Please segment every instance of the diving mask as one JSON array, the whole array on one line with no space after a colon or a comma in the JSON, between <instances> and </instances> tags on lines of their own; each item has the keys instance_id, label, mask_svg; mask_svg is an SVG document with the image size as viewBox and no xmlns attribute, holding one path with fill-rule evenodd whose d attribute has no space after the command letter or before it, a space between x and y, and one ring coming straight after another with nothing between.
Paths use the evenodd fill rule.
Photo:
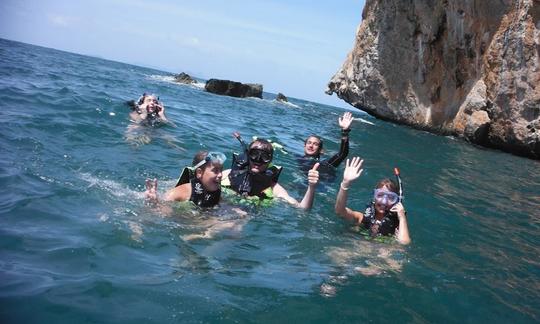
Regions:
<instances>
[{"instance_id":1,"label":"diving mask","mask_svg":"<svg viewBox=\"0 0 540 324\"><path fill-rule=\"evenodd\" d=\"M374 200L378 203L388 206L392 206L399 202L399 195L391 191L389 191L382 189L375 189L374 192Z\"/></svg>"},{"instance_id":2,"label":"diving mask","mask_svg":"<svg viewBox=\"0 0 540 324\"><path fill-rule=\"evenodd\" d=\"M218 152L209 152L206 157L194 166L192 167L196 169L200 167L209 162L213 163L217 163L223 165L226 160L226 156L222 153Z\"/></svg>"},{"instance_id":3,"label":"diving mask","mask_svg":"<svg viewBox=\"0 0 540 324\"><path fill-rule=\"evenodd\" d=\"M266 150L265 150L254 148L250 149L249 148L248 154L250 161L254 162L255 163L264 163L264 164L268 163L272 161L272 153Z\"/></svg>"}]
</instances>

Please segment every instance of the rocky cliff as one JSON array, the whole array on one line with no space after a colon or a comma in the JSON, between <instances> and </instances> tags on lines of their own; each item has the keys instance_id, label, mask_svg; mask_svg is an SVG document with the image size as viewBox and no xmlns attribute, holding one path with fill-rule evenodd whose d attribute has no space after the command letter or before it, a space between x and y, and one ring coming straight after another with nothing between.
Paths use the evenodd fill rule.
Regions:
<instances>
[{"instance_id":1,"label":"rocky cliff","mask_svg":"<svg viewBox=\"0 0 540 324\"><path fill-rule=\"evenodd\" d=\"M540 158L540 0L366 0L361 23L357 31L355 45L341 68L333 77L328 85L327 94L334 93L352 105L380 118L440 133L457 135L474 143L497 148L533 158Z\"/></svg>"}]
</instances>

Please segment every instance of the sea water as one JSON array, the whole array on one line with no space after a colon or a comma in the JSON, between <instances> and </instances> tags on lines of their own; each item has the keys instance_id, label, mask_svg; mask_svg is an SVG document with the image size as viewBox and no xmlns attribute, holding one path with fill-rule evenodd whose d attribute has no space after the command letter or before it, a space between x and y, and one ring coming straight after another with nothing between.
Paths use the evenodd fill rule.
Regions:
<instances>
[{"instance_id":1,"label":"sea water","mask_svg":"<svg viewBox=\"0 0 540 324\"><path fill-rule=\"evenodd\" d=\"M364 172L349 190L348 207L363 210L378 179L392 176L393 167L401 168L412 244L404 248L393 242L369 241L354 227L338 218L332 209L344 166L339 167L337 181L320 185L312 211L300 211L280 201L266 208L242 207L249 215L240 218L229 206L203 212L187 204L171 204L168 211L144 204L144 180L157 177L160 195L173 186L183 166L189 165L195 152L202 149L223 152L229 157L241 148L231 134L238 130L247 141L253 136L265 137L283 145L284 150L276 150L274 162L284 167L280 181L293 197L302 198L307 177L299 170L294 157L302 152L303 141L311 132L322 136L328 155L338 151L340 135L337 119L346 110L290 97L291 104L277 103L274 94L264 93L264 99L240 99L207 93L200 87L173 83L170 73L0 39L0 193L0 319L2 323L29 323L308 322L537 322L540 318L540 170L538 162L377 120L351 108L356 117L365 119L352 123L350 155L364 158ZM157 93L165 105L167 117L174 123L159 127L133 129L125 101L136 99L144 92Z\"/></svg>"}]
</instances>

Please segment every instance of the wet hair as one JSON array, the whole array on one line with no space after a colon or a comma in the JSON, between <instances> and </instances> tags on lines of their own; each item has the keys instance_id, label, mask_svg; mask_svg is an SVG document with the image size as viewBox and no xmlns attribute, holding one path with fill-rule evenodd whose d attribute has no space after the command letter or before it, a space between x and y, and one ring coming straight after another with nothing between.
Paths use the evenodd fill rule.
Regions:
<instances>
[{"instance_id":1,"label":"wet hair","mask_svg":"<svg viewBox=\"0 0 540 324\"><path fill-rule=\"evenodd\" d=\"M144 103L144 100L147 95L147 93L143 93L143 95L138 99L137 104L138 105L140 105Z\"/></svg>"},{"instance_id":2,"label":"wet hair","mask_svg":"<svg viewBox=\"0 0 540 324\"><path fill-rule=\"evenodd\" d=\"M250 149L256 146L261 149L265 151L267 151L273 155L273 147L271 143L268 140L264 139L257 139L250 143L249 148Z\"/></svg>"},{"instance_id":3,"label":"wet hair","mask_svg":"<svg viewBox=\"0 0 540 324\"><path fill-rule=\"evenodd\" d=\"M388 178L384 178L378 182L375 188L378 189L379 189L385 186L391 191L397 194L398 194L398 187L396 183L392 180Z\"/></svg>"},{"instance_id":4,"label":"wet hair","mask_svg":"<svg viewBox=\"0 0 540 324\"><path fill-rule=\"evenodd\" d=\"M194 166L198 164L198 163L202 161L207 157L208 153L208 151L200 151L195 154L195 155L192 162L192 166ZM204 164L201 168L205 166Z\"/></svg>"},{"instance_id":5,"label":"wet hair","mask_svg":"<svg viewBox=\"0 0 540 324\"><path fill-rule=\"evenodd\" d=\"M145 92L146 93L143 93L141 97L138 99L137 104L137 105L141 105L143 104L146 97L151 97L151 96L155 97L159 102L159 97L153 94L149 94Z\"/></svg>"},{"instance_id":6,"label":"wet hair","mask_svg":"<svg viewBox=\"0 0 540 324\"><path fill-rule=\"evenodd\" d=\"M317 153L318 154L322 154L323 152L323 139L318 136L314 134L310 134L306 139L304 143L306 145L308 140L313 137L319 140L319 147Z\"/></svg>"}]
</instances>

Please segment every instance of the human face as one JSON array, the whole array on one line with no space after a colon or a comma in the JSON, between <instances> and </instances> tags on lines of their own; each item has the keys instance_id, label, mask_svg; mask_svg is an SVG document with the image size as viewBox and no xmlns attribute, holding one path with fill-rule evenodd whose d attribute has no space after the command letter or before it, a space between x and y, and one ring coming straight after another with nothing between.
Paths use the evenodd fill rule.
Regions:
<instances>
[{"instance_id":1,"label":"human face","mask_svg":"<svg viewBox=\"0 0 540 324\"><path fill-rule=\"evenodd\" d=\"M151 95L147 95L144 99L142 105L140 106L146 107L149 112L150 112L154 111L158 106L159 108L159 102L156 96Z\"/></svg>"},{"instance_id":2,"label":"human face","mask_svg":"<svg viewBox=\"0 0 540 324\"><path fill-rule=\"evenodd\" d=\"M223 166L221 163L213 162L205 164L207 165L202 168L197 170L197 177L207 191L215 191L219 189L221 184L222 176L222 172Z\"/></svg>"},{"instance_id":3,"label":"human face","mask_svg":"<svg viewBox=\"0 0 540 324\"><path fill-rule=\"evenodd\" d=\"M307 139L305 143L304 150L305 155L312 156L317 155L319 154L320 146L320 141L317 137L312 136Z\"/></svg>"},{"instance_id":4,"label":"human face","mask_svg":"<svg viewBox=\"0 0 540 324\"><path fill-rule=\"evenodd\" d=\"M249 149L248 154L250 170L253 173L260 173L265 172L267 168L272 159L272 153L268 150L260 146L254 145Z\"/></svg>"},{"instance_id":5,"label":"human face","mask_svg":"<svg viewBox=\"0 0 540 324\"><path fill-rule=\"evenodd\" d=\"M374 190L374 194L375 208L378 213L384 213L395 205L398 201L399 197L396 193L391 191L386 185L380 188Z\"/></svg>"}]
</instances>

